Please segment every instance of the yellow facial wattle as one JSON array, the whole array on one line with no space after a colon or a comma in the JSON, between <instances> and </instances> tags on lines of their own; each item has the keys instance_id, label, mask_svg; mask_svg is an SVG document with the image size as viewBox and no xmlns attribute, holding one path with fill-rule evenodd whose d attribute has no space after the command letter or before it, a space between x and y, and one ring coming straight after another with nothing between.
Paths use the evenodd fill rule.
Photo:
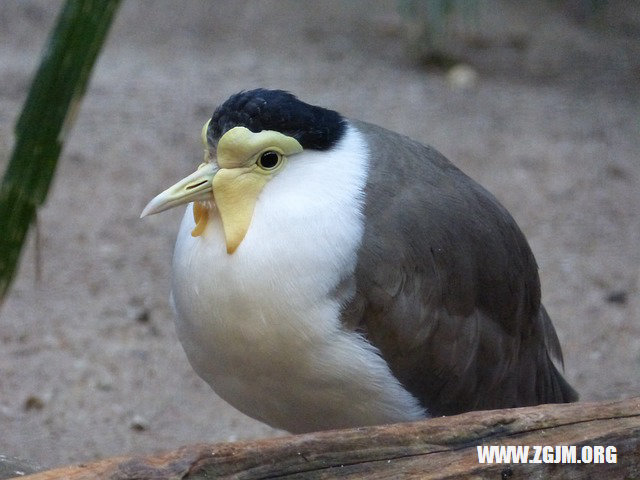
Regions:
<instances>
[{"instance_id":1,"label":"yellow facial wattle","mask_svg":"<svg viewBox=\"0 0 640 480\"><path fill-rule=\"evenodd\" d=\"M217 161L220 168L213 180L213 189L214 200L222 222L228 254L234 253L248 232L258 198L266 183L276 174L284 168L288 156L302 152L302 147L296 139L274 131L252 132L244 127L233 127L220 138L217 148ZM266 165L261 162L265 155L274 155L279 159L275 165Z\"/></svg>"},{"instance_id":2,"label":"yellow facial wattle","mask_svg":"<svg viewBox=\"0 0 640 480\"><path fill-rule=\"evenodd\" d=\"M283 169L289 156L302 152L303 148L296 139L275 131L264 130L256 133L244 127L235 127L226 132L218 142L215 159L211 158L206 137L208 122L202 129L202 138L205 145L205 158L198 170L155 197L144 209L141 216L157 213L181 204L193 202L193 214L195 226L190 234L195 237L202 236L210 219L212 202L219 213L224 233L227 252L231 254L235 252L245 237L249 229L258 197L266 184L271 178Z\"/></svg>"},{"instance_id":3,"label":"yellow facial wattle","mask_svg":"<svg viewBox=\"0 0 640 480\"><path fill-rule=\"evenodd\" d=\"M195 223L196 224L194 228L191 233L192 237L197 237L201 235L206 227L209 217L209 207L203 202L196 201L193 205L193 215Z\"/></svg>"}]
</instances>

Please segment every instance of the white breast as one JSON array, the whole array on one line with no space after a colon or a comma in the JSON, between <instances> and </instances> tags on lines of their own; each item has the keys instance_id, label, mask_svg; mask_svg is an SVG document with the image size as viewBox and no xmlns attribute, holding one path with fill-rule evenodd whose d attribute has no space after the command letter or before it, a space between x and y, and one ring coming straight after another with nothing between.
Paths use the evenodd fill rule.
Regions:
<instances>
[{"instance_id":1,"label":"white breast","mask_svg":"<svg viewBox=\"0 0 640 480\"><path fill-rule=\"evenodd\" d=\"M177 313L178 333L193 368L221 397L246 414L279 428L295 432L412 420L425 416L418 403L395 379L377 350L356 333L343 329L339 319L341 306L352 292L335 292L341 281L352 277L363 232L362 206L368 154L360 133L350 126L345 138L330 153L306 151L291 158L283 170L266 185L259 198L248 233L234 255L227 255L219 217L213 214L203 235L194 239L190 234L193 227L192 206L188 207L180 229L174 255L172 293Z\"/></svg>"}]
</instances>

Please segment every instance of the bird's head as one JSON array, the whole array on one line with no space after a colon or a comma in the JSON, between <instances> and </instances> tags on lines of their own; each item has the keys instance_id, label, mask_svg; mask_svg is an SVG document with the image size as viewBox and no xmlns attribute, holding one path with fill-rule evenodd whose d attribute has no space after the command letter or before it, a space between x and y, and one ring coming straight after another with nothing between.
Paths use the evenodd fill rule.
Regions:
<instances>
[{"instance_id":1,"label":"bird's head","mask_svg":"<svg viewBox=\"0 0 640 480\"><path fill-rule=\"evenodd\" d=\"M157 213L190 202L194 202L193 214L196 225L191 234L195 237L203 233L209 219L209 214L214 205L219 213L223 227L228 254L234 253L243 240L250 226L255 206L261 192L268 181L287 167L288 160L305 149L328 150L340 139L346 127L343 118L336 112L304 103L291 94L283 91L258 89L239 93L231 97L215 111L210 120L206 122L202 130L202 139L205 151L204 160L195 172L181 180L152 199L142 212L141 217Z\"/></svg>"}]
</instances>

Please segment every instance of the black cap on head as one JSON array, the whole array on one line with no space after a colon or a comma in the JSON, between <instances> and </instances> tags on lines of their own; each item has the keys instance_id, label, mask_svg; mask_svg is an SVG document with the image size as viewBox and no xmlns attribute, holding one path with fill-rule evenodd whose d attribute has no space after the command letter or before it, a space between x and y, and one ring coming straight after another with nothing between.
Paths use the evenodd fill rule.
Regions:
<instances>
[{"instance_id":1,"label":"black cap on head","mask_svg":"<svg viewBox=\"0 0 640 480\"><path fill-rule=\"evenodd\" d=\"M280 90L257 89L248 91L243 91L233 95L219 107L213 113L207 134L208 139L214 146L225 132L237 126L243 126L255 133L265 130L277 131L295 138L306 149L325 150L329 149L337 143L343 135L346 128L346 122L339 113L321 107L310 105L299 100L291 93Z\"/></svg>"}]
</instances>

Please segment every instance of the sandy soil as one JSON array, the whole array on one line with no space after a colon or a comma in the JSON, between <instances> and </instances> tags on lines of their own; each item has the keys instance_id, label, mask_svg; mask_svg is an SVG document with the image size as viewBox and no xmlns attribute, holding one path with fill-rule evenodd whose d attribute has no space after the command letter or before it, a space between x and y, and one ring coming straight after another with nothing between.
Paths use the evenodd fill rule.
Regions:
<instances>
[{"instance_id":1,"label":"sandy soil","mask_svg":"<svg viewBox=\"0 0 640 480\"><path fill-rule=\"evenodd\" d=\"M543 299L557 328L564 350L567 376L586 401L640 395L640 251L636 245L640 234L640 10L637 2L610 1L610 8L592 22L579 22L579 9L503 8L482 16L483 32L451 46L476 69L478 80L467 88L453 88L444 71L425 68L410 58L394 1L360 2L321 1L312 10L293 0L252 2L154 2L130 0L123 5L59 165L56 181L39 218L43 278L36 282L33 237L24 253L20 273L0 315L0 453L31 459L45 467L120 454L172 448L184 444L267 436L279 433L244 416L217 398L191 370L176 338L168 302L170 257L181 211L172 211L142 221L137 217L149 198L195 168L201 157L200 128L216 105L238 90L260 86L287 89L307 100L409 135L434 146L498 196L522 226L538 259L543 286ZM59 5L58 1L4 0L0 12L0 167L12 148L12 129Z\"/></svg>"}]
</instances>

